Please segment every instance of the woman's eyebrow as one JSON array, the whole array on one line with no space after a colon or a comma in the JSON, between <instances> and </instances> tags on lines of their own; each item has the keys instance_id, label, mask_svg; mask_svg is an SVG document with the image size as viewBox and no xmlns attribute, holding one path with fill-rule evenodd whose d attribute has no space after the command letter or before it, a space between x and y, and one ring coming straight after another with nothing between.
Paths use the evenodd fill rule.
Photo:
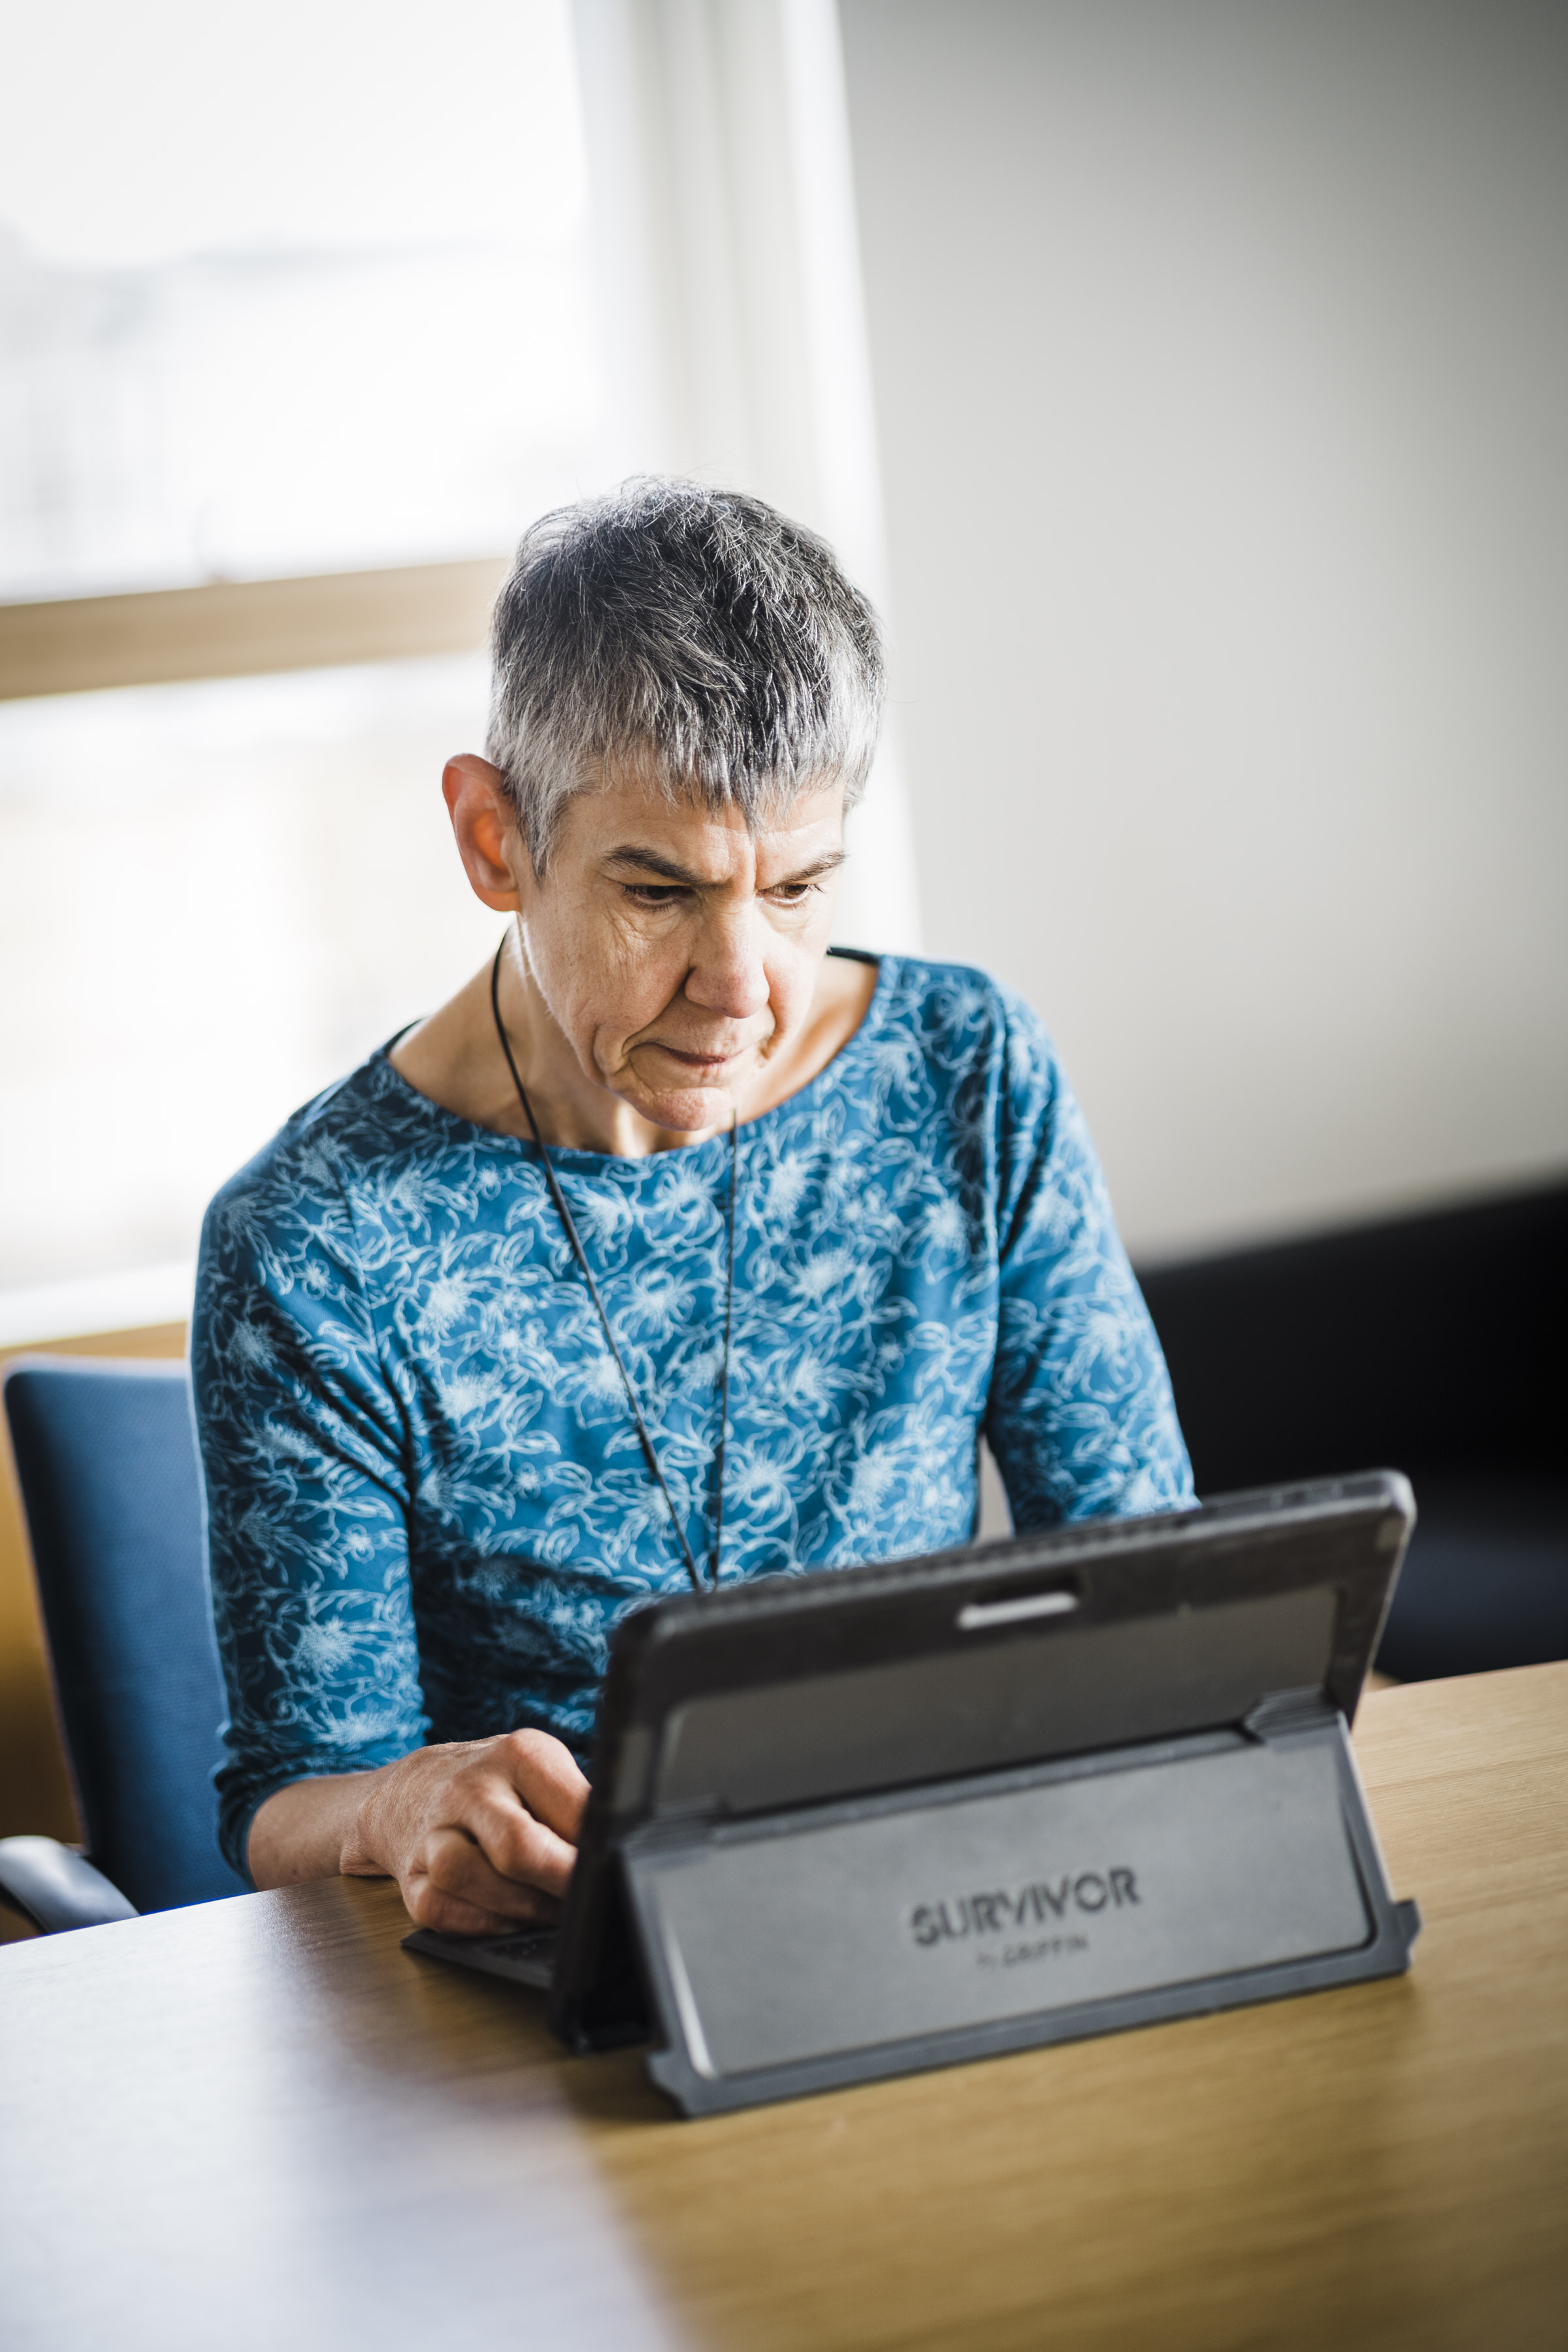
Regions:
<instances>
[{"instance_id":1,"label":"woman's eyebrow","mask_svg":"<svg viewBox=\"0 0 1568 2352\"><path fill-rule=\"evenodd\" d=\"M703 877L658 852L635 844L618 845L606 853L605 865L634 867L643 872L655 874L670 882L692 887L712 887Z\"/></svg>"},{"instance_id":2,"label":"woman's eyebrow","mask_svg":"<svg viewBox=\"0 0 1568 2352\"><path fill-rule=\"evenodd\" d=\"M794 873L782 877L769 887L777 887L809 882L836 870L845 863L847 853L842 849L826 853Z\"/></svg>"},{"instance_id":3,"label":"woman's eyebrow","mask_svg":"<svg viewBox=\"0 0 1568 2352\"><path fill-rule=\"evenodd\" d=\"M611 850L605 855L605 866L635 868L672 884L691 888L716 887L715 877L701 876L660 853L636 844L625 844ZM847 854L840 850L824 854L795 872L777 878L766 887L773 888L785 887L814 880L843 865Z\"/></svg>"}]
</instances>

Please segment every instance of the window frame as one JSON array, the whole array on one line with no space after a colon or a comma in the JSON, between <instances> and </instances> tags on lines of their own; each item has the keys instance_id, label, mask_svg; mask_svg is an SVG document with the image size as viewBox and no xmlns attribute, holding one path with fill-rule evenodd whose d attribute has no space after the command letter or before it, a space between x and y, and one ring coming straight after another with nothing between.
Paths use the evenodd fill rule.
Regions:
<instances>
[{"instance_id":1,"label":"window frame","mask_svg":"<svg viewBox=\"0 0 1568 2352\"><path fill-rule=\"evenodd\" d=\"M484 642L490 610L510 559L492 555L443 562L240 582L218 581L191 587L0 604L0 700L386 661L475 649Z\"/></svg>"}]
</instances>

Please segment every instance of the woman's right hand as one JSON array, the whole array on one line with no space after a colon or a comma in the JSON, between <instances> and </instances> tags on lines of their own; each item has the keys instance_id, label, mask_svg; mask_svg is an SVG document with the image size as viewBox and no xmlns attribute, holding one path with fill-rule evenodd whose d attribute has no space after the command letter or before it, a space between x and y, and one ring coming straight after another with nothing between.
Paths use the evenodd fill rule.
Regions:
<instances>
[{"instance_id":1,"label":"woman's right hand","mask_svg":"<svg viewBox=\"0 0 1568 2352\"><path fill-rule=\"evenodd\" d=\"M247 1861L258 1888L334 1874L384 1875L396 1878L407 1911L417 1925L458 1935L486 1935L556 1918L570 1878L589 1786L569 1748L548 1733L522 1730L479 1740L426 1747L373 1771L301 1780L276 1792L258 1808L250 1832Z\"/></svg>"}]
</instances>

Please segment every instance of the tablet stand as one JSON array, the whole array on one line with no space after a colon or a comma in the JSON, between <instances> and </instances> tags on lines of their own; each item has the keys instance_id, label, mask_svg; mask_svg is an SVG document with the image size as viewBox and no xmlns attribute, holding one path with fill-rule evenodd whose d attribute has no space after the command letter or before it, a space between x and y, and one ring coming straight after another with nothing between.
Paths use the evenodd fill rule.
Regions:
<instances>
[{"instance_id":1,"label":"tablet stand","mask_svg":"<svg viewBox=\"0 0 1568 2352\"><path fill-rule=\"evenodd\" d=\"M747 1817L662 1817L627 1832L620 1862L656 2024L648 2073L687 2115L709 2114L853 2083L1402 1972L1408 1966L1420 1914L1392 1897L1341 1713L1315 1688L1269 1698L1241 1727L872 1796Z\"/></svg>"}]
</instances>

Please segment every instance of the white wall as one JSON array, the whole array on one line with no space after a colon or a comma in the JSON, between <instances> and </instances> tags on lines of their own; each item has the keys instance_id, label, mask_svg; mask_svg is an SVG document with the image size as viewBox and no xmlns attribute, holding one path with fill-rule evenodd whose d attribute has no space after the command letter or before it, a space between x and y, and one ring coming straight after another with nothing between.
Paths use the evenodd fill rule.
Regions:
<instances>
[{"instance_id":1,"label":"white wall","mask_svg":"<svg viewBox=\"0 0 1568 2352\"><path fill-rule=\"evenodd\" d=\"M841 15L899 648L897 709L913 800L925 935L933 950L985 963L1022 987L1055 1028L1097 1131L1130 1244L1150 1255L1308 1225L1531 1176L1568 1159L1568 12L1510 0L842 0Z\"/></svg>"}]
</instances>

